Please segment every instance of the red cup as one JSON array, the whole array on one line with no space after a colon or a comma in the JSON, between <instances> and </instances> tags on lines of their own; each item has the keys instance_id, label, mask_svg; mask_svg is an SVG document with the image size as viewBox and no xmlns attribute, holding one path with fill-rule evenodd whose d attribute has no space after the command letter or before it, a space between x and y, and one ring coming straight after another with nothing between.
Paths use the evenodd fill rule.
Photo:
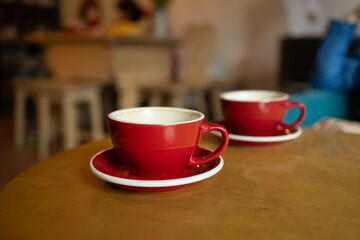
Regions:
<instances>
[{"instance_id":1,"label":"red cup","mask_svg":"<svg viewBox=\"0 0 360 240\"><path fill-rule=\"evenodd\" d=\"M108 115L108 127L112 142L119 158L126 163L132 173L138 176L151 179L162 179L176 176L182 172L186 166L192 166L207 163L217 158L226 148L229 140L226 128L219 124L209 124L204 122L204 114L197 111L179 108L161 107L145 107L141 108L134 108L114 111ZM221 144L210 156L200 157L193 156L198 147L201 136L213 130L217 130L221 132L223 138Z\"/></svg>"},{"instance_id":2,"label":"red cup","mask_svg":"<svg viewBox=\"0 0 360 240\"><path fill-rule=\"evenodd\" d=\"M306 109L304 104L300 102L293 102L289 101L289 95L283 92L260 90L242 90L238 91L223 92L220 95L225 124L230 133L249 136L273 136L287 129L291 129L297 126L304 120L306 113ZM285 115L286 111L293 107L298 107L302 110L300 115L292 124L284 124L282 121Z\"/></svg>"}]
</instances>

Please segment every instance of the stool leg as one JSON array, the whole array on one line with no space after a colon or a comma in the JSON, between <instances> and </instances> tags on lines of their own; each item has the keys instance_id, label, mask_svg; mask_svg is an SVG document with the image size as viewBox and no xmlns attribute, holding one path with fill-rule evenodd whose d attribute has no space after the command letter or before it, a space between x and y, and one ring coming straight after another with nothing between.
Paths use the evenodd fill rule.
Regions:
<instances>
[{"instance_id":1,"label":"stool leg","mask_svg":"<svg viewBox=\"0 0 360 240\"><path fill-rule=\"evenodd\" d=\"M118 106L119 109L126 108L130 108L137 107L139 104L141 97L139 92L139 88L135 86L129 86L119 89L118 92L119 94L117 102Z\"/></svg>"},{"instance_id":2,"label":"stool leg","mask_svg":"<svg viewBox=\"0 0 360 240\"><path fill-rule=\"evenodd\" d=\"M206 115L204 116L208 116L208 111L205 92L206 91L200 90L194 92L196 108L200 111Z\"/></svg>"},{"instance_id":3,"label":"stool leg","mask_svg":"<svg viewBox=\"0 0 360 240\"><path fill-rule=\"evenodd\" d=\"M210 103L213 116L212 119L215 121L221 121L223 118L222 110L221 106L221 102L219 98L220 93L221 91L214 88L212 88L209 93L210 95Z\"/></svg>"},{"instance_id":4,"label":"stool leg","mask_svg":"<svg viewBox=\"0 0 360 240\"><path fill-rule=\"evenodd\" d=\"M38 125L39 141L38 145L38 149L39 159L43 159L48 157L50 152L50 113L50 103L49 96L46 94L40 94L39 96L38 94L37 105Z\"/></svg>"},{"instance_id":5,"label":"stool leg","mask_svg":"<svg viewBox=\"0 0 360 240\"><path fill-rule=\"evenodd\" d=\"M101 111L101 100L99 96L100 92L96 89L91 93L90 97L90 101L89 103L90 107L91 127L92 140L97 140L103 138L104 134L103 135L102 124L102 117L103 115Z\"/></svg>"},{"instance_id":6,"label":"stool leg","mask_svg":"<svg viewBox=\"0 0 360 240\"><path fill-rule=\"evenodd\" d=\"M77 124L76 107L76 103L71 95L72 94L65 94L65 92L62 96L61 102L62 112L62 122L64 145L64 149L68 149L73 148L79 143L79 136L76 125Z\"/></svg>"},{"instance_id":7,"label":"stool leg","mask_svg":"<svg viewBox=\"0 0 360 240\"><path fill-rule=\"evenodd\" d=\"M14 141L15 147L20 148L24 146L25 125L25 107L26 95L24 91L22 90L15 90L15 99L14 120L14 130L15 136Z\"/></svg>"},{"instance_id":8,"label":"stool leg","mask_svg":"<svg viewBox=\"0 0 360 240\"><path fill-rule=\"evenodd\" d=\"M170 106L175 107L185 107L185 105L186 91L183 91L181 90L177 92L173 92L170 97Z\"/></svg>"},{"instance_id":9,"label":"stool leg","mask_svg":"<svg viewBox=\"0 0 360 240\"><path fill-rule=\"evenodd\" d=\"M160 106L162 102L162 97L160 92L154 92L153 94L152 92L149 98L149 105L152 106Z\"/></svg>"}]
</instances>

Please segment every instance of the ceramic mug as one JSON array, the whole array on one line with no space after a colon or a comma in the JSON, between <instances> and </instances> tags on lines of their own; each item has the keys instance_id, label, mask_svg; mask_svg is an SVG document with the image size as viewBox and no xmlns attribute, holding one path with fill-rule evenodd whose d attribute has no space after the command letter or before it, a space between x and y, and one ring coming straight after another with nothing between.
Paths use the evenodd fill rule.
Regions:
<instances>
[{"instance_id":1,"label":"ceramic mug","mask_svg":"<svg viewBox=\"0 0 360 240\"><path fill-rule=\"evenodd\" d=\"M179 174L184 170L186 166L192 166L207 163L217 158L226 148L229 140L227 131L225 127L219 124L209 124L204 122L204 114L194 110L166 107L142 107L119 110L112 112L108 115L108 125L109 131L113 145L119 158L126 163L132 173L138 176L151 179L161 179L173 177ZM193 156L198 147L201 136L213 130L221 131L222 136L222 141L220 145L210 156L200 157Z\"/></svg>"},{"instance_id":2,"label":"ceramic mug","mask_svg":"<svg viewBox=\"0 0 360 240\"><path fill-rule=\"evenodd\" d=\"M226 126L230 133L249 136L273 136L288 129L292 129L298 125L304 120L306 113L306 109L303 103L295 101L289 101L289 95L286 93L277 91L257 90L241 90L237 91L224 92L220 94L221 103ZM299 107L301 111L300 115L292 124L284 124L282 121L285 115L286 111L293 107Z\"/></svg>"}]
</instances>

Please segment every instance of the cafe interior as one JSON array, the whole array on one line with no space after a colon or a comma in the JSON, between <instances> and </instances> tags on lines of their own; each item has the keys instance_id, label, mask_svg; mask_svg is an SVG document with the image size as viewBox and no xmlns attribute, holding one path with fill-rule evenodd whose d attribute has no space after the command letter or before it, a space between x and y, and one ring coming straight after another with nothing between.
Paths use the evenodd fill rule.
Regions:
<instances>
[{"instance_id":1,"label":"cafe interior","mask_svg":"<svg viewBox=\"0 0 360 240\"><path fill-rule=\"evenodd\" d=\"M1 163L1 185L5 184L23 170L57 152L74 147L87 141L97 140L106 136L106 115L116 109L144 106L165 106L186 107L202 111L211 122L223 119L218 96L221 91L241 89L264 89L281 90L293 94L292 98L307 101L308 115L304 125L312 126L324 117L353 120L360 120L359 108L350 110L347 95L340 92L315 92L311 80L311 75L318 49L326 33L329 22L334 18L341 19L356 5L356 1L348 0L341 3L337 1L273 1L167 1L141 0L134 2L141 11L135 22L121 21L126 13L117 1L23 0L1 0L1 108L2 148L8 155ZM333 125L333 129L360 133L356 122L338 122L318 124L320 128ZM355 39L350 47L355 50L359 44ZM45 96L45 101L36 102L39 94ZM322 104L320 112L312 107ZM72 95L85 95L75 99ZM41 133L39 125L45 127ZM336 104L324 104L330 101Z\"/></svg>"},{"instance_id":2,"label":"cafe interior","mask_svg":"<svg viewBox=\"0 0 360 240\"><path fill-rule=\"evenodd\" d=\"M219 94L227 91L250 90L278 91L287 93L291 101L301 101L305 106L307 112L299 126L306 129L355 135L360 135L360 49L359 32L356 26L360 18L360 7L357 0L229 0L223 1L209 0L20 0L0 0L0 79L0 146L2 154L0 162L0 189L21 173L57 154L74 149L87 143L104 139L109 137L107 117L110 112L120 109L155 106L184 108L197 110L205 115L205 121L211 123L222 123L224 116ZM283 122L293 122L301 112L296 107L286 112ZM249 149L256 152L256 146Z\"/></svg>"}]
</instances>

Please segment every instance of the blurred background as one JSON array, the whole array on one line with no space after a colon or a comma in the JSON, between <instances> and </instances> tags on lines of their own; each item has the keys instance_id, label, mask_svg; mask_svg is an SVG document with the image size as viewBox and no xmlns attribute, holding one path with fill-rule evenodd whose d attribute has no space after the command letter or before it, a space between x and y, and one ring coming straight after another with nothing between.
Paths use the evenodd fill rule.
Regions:
<instances>
[{"instance_id":1,"label":"blurred background","mask_svg":"<svg viewBox=\"0 0 360 240\"><path fill-rule=\"evenodd\" d=\"M217 94L223 91L238 89L270 89L288 92L293 99L304 101L309 109L309 116L304 124L310 126L325 116L355 121L359 121L358 100L353 100L355 86L328 90L327 87L320 87L321 91L314 91L313 76L317 56L325 39L329 34L332 19L342 19L358 4L357 0L204 0L125 0L121 1L113 0L100 1L92 0L0 0L0 143L2 155L0 162L0 188L23 170L57 152L72 148L88 141L100 139L107 136L106 121L107 113L116 109L140 106L171 106L193 108L205 113L208 121L220 121L222 116ZM355 26L347 36L348 44L342 50L346 53L359 48L358 33ZM357 61L351 61L353 76L358 73ZM327 110L319 115L319 109Z\"/></svg>"}]
</instances>

